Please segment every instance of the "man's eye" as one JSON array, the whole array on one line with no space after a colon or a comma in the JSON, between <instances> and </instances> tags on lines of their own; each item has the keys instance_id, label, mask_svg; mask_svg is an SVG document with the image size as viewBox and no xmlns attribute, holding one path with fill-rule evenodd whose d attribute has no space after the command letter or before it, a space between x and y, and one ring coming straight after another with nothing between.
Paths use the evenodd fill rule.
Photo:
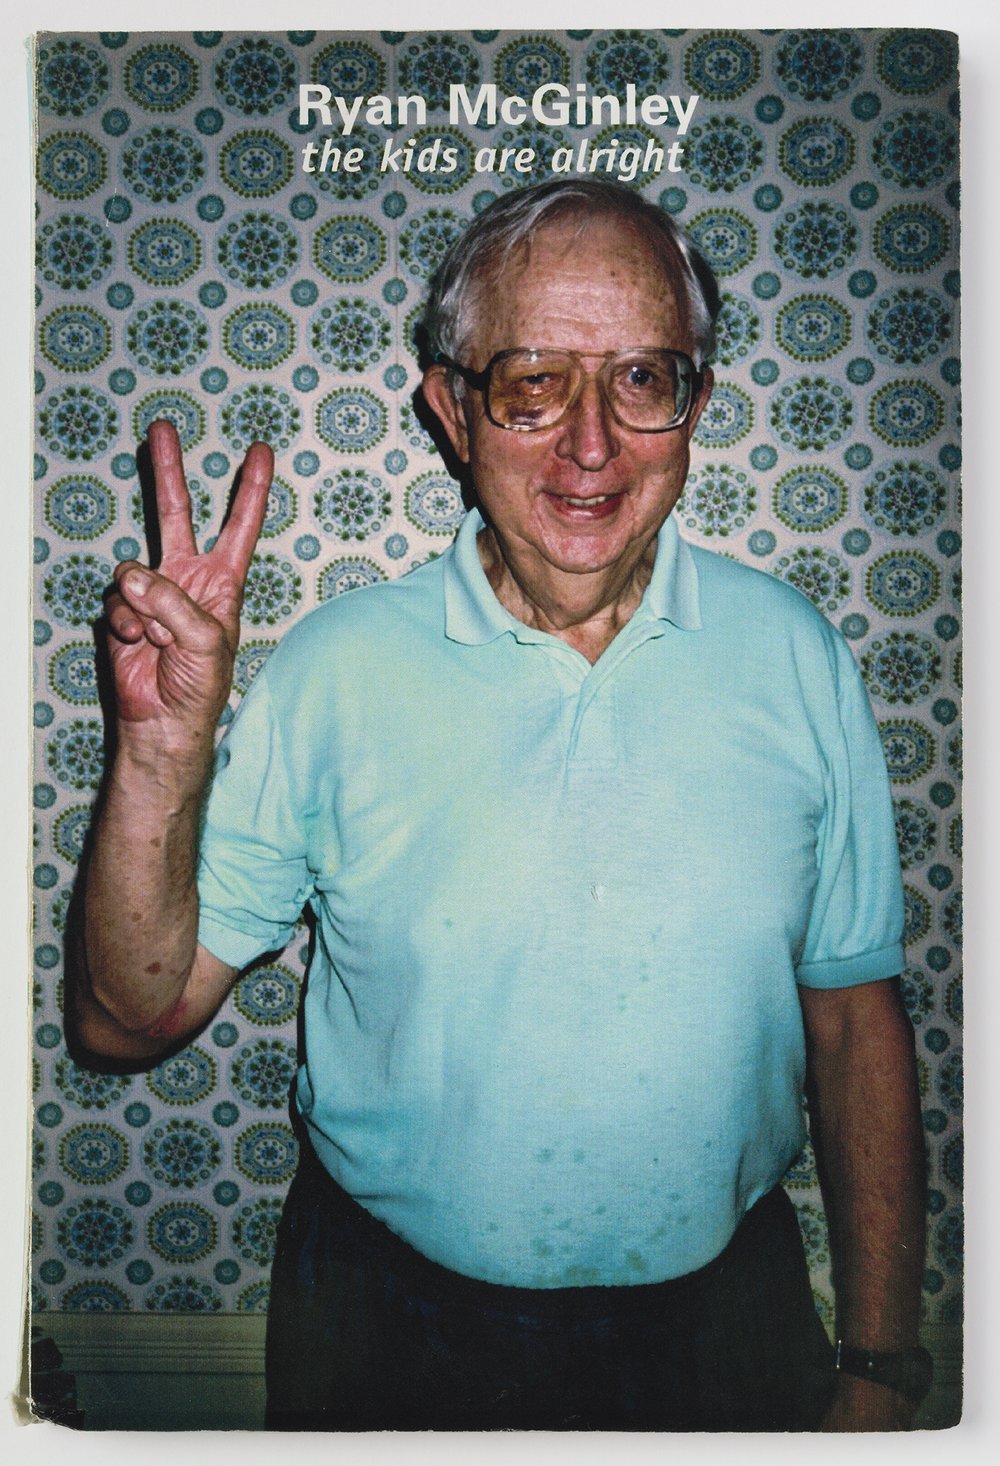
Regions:
<instances>
[{"instance_id":1,"label":"man's eye","mask_svg":"<svg viewBox=\"0 0 1000 1466\"><path fill-rule=\"evenodd\" d=\"M550 372L542 371L531 373L525 373L517 377L512 385L515 390L533 392L553 389L560 380L557 374Z\"/></svg>"},{"instance_id":2,"label":"man's eye","mask_svg":"<svg viewBox=\"0 0 1000 1466\"><path fill-rule=\"evenodd\" d=\"M633 367L628 374L628 384L635 387L646 387L654 384L656 380L654 372L648 368L642 367Z\"/></svg>"},{"instance_id":3,"label":"man's eye","mask_svg":"<svg viewBox=\"0 0 1000 1466\"><path fill-rule=\"evenodd\" d=\"M670 395L674 389L671 375L660 363L640 360L629 362L623 362L615 375L615 389L623 393L658 399Z\"/></svg>"}]
</instances>

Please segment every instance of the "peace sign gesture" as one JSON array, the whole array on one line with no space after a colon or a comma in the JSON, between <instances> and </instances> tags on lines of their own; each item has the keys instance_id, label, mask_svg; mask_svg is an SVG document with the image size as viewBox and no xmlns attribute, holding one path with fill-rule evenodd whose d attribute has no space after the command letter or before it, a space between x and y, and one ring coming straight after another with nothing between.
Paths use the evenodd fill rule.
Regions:
<instances>
[{"instance_id":1,"label":"peace sign gesture","mask_svg":"<svg viewBox=\"0 0 1000 1466\"><path fill-rule=\"evenodd\" d=\"M108 599L109 647L120 725L138 735L148 732L168 749L191 740L197 745L211 735L229 693L245 579L264 517L273 469L273 453L264 443L253 443L246 456L230 517L210 552L198 554L178 435L172 424L156 420L148 429L162 551L156 571L132 561L121 563L115 570L116 589Z\"/></svg>"}]
</instances>

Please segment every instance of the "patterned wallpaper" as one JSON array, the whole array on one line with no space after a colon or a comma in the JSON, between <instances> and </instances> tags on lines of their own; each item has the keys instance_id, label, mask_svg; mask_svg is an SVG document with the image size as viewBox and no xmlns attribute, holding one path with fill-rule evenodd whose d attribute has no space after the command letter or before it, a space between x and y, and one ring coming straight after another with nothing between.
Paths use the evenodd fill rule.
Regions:
<instances>
[{"instance_id":1,"label":"patterned wallpaper","mask_svg":"<svg viewBox=\"0 0 1000 1466\"><path fill-rule=\"evenodd\" d=\"M233 706L285 629L316 602L409 569L445 547L463 513L459 494L413 408L418 372L412 336L427 278L468 217L522 176L473 171L479 147L533 146L544 171L556 147L682 141L681 172L638 173L634 186L688 224L725 290L714 396L698 428L692 474L677 512L684 535L787 580L812 599L850 640L872 697L894 783L907 901L906 1001L916 1031L931 1186L925 1310L937 1322L960 1317L962 1139L959 646L958 82L955 38L929 31L663 32L47 35L38 42L36 591L35 1138L33 1292L37 1310L264 1310L275 1227L297 1151L288 1113L307 932L304 926L280 960L246 974L217 1018L187 1049L143 1075L103 1074L79 1067L63 1046L61 965L67 906L102 767L103 733L91 630L115 561L146 554L136 451L153 417L176 421L186 450L200 542L215 532L243 450L257 436L275 446L278 472L247 592ZM444 107L452 81L527 97L543 82L701 97L683 140L669 126L452 126ZM296 86L324 82L335 96L420 93L429 105L416 150L441 137L457 156L452 172L380 172L381 149L415 134L359 122L352 140L364 150L359 172L303 172L302 145L337 130L297 123ZM810 1150L789 1172L822 1312L831 1317L827 1242Z\"/></svg>"}]
</instances>

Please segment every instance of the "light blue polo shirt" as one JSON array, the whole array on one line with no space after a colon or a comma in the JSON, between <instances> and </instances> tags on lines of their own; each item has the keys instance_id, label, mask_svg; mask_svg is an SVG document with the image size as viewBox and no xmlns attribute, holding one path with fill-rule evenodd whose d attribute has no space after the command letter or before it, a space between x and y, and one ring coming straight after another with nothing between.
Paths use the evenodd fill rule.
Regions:
<instances>
[{"instance_id":1,"label":"light blue polo shirt","mask_svg":"<svg viewBox=\"0 0 1000 1466\"><path fill-rule=\"evenodd\" d=\"M557 638L521 625L498 604L478 560L474 512L447 553L400 580L359 591L319 607L289 633L258 675L224 742L207 813L200 880L202 944L237 968L286 942L305 902L315 910L318 935L305 998L305 1053L297 1100L320 1160L357 1200L428 1258L473 1277L527 1287L645 1283L689 1273L720 1253L746 1209L777 1182L802 1144L803 1033L796 984L827 988L886 978L901 970L903 910L892 808L878 733L846 644L799 593L766 575L685 544L668 518L643 603L595 665Z\"/></svg>"}]
</instances>

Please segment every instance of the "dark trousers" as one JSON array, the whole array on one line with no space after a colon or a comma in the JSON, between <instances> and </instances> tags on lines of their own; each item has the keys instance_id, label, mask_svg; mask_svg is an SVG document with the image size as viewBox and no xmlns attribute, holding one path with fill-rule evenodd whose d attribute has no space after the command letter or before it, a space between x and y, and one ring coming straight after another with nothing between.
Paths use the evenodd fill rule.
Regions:
<instances>
[{"instance_id":1,"label":"dark trousers","mask_svg":"<svg viewBox=\"0 0 1000 1466\"><path fill-rule=\"evenodd\" d=\"M832 1390L831 1349L813 1304L806 1263L792 1204L779 1187L754 1205L721 1255L700 1271L665 1283L617 1288L520 1289L463 1278L425 1259L352 1200L308 1154L292 1185L280 1228L273 1272L267 1343L268 1428L329 1431L514 1429L644 1431L807 1430L816 1428Z\"/></svg>"}]
</instances>

